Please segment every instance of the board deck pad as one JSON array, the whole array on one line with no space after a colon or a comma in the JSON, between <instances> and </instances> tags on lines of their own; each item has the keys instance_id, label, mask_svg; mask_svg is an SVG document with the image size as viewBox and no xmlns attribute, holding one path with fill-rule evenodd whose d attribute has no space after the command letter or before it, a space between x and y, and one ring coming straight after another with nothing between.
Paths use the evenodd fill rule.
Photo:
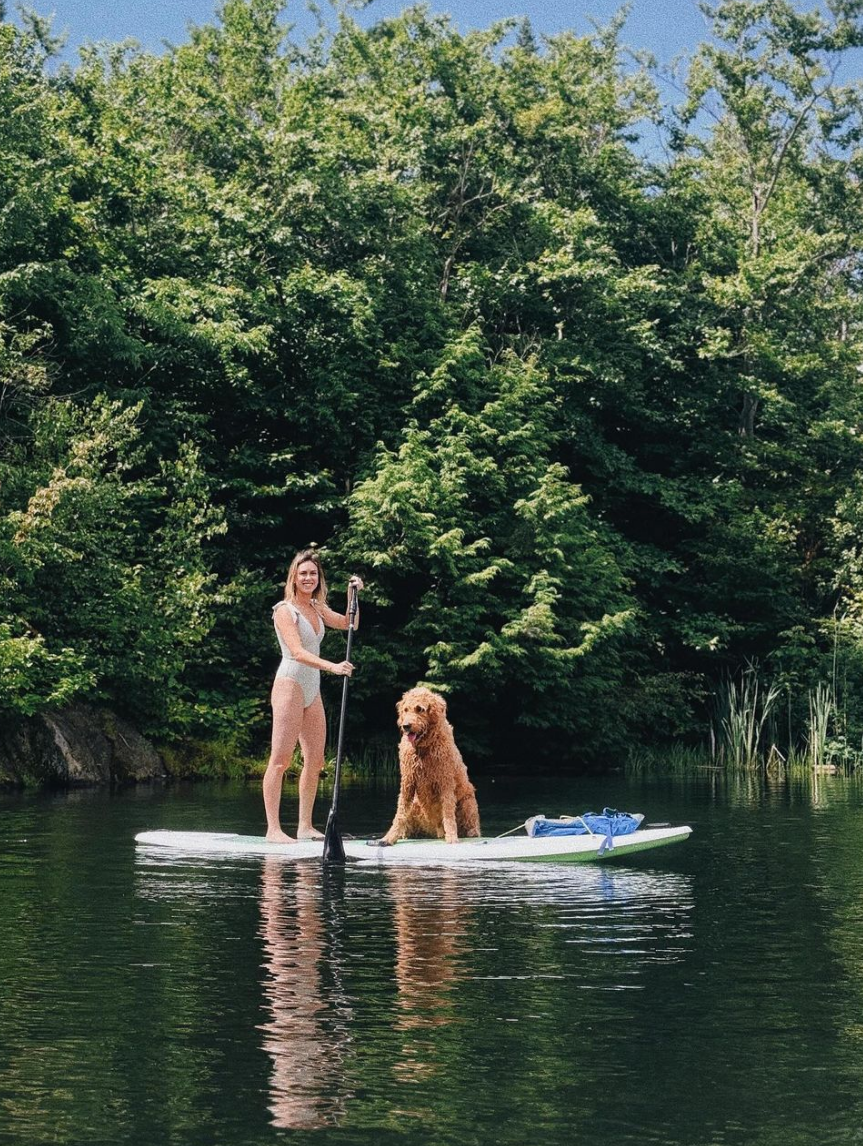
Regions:
<instances>
[{"instance_id":1,"label":"board deck pad","mask_svg":"<svg viewBox=\"0 0 863 1146\"><path fill-rule=\"evenodd\" d=\"M380 846L377 840L342 839L347 859L384 864L412 864L482 862L495 861L560 863L614 861L630 855L687 840L692 829L687 826L640 829L625 836L613 837L613 847L604 846L606 837L598 835L547 837L512 836L461 840L455 845L432 839L404 840L392 846ZM189 854L270 855L290 860L320 859L323 851L322 841L303 841L290 844L271 843L263 837L237 834L188 831L155 830L139 833L135 838L139 845Z\"/></svg>"}]
</instances>

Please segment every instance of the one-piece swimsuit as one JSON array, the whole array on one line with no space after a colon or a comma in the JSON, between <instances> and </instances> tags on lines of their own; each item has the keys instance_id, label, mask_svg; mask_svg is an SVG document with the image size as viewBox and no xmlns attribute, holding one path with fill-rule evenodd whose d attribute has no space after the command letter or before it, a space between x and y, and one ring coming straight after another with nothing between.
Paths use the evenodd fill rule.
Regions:
<instances>
[{"instance_id":1,"label":"one-piece swimsuit","mask_svg":"<svg viewBox=\"0 0 863 1146\"><path fill-rule=\"evenodd\" d=\"M304 708L308 708L320 694L320 670L298 662L293 656L275 622L276 609L287 607L297 624L301 642L304 650L318 656L325 629L323 620L319 631L306 619L296 606L286 601L281 601L273 608L273 620L282 655L282 659L276 674L276 679L284 678L298 681L302 691Z\"/></svg>"}]
</instances>

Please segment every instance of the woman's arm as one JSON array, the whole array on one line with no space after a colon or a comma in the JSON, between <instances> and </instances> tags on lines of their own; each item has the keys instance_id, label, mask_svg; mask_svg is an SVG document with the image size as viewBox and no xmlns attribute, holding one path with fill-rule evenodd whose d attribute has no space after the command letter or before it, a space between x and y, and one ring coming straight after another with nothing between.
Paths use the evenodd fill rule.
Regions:
<instances>
[{"instance_id":1,"label":"woman's arm","mask_svg":"<svg viewBox=\"0 0 863 1146\"><path fill-rule=\"evenodd\" d=\"M289 608L276 608L275 617L275 625L283 638L292 656L297 662L319 670L341 675L351 676L353 668L350 662L344 661L338 663L326 660L310 652L304 648L299 634L298 625Z\"/></svg>"},{"instance_id":2,"label":"woman's arm","mask_svg":"<svg viewBox=\"0 0 863 1146\"><path fill-rule=\"evenodd\" d=\"M335 629L348 630L350 623L348 611L342 614L337 613L325 605L318 605L316 607L325 625ZM357 593L363 589L364 585L361 578L354 576L349 580L348 591L348 609L349 605L352 586L356 586ZM354 632L359 628L359 606L358 603L354 623Z\"/></svg>"}]
</instances>

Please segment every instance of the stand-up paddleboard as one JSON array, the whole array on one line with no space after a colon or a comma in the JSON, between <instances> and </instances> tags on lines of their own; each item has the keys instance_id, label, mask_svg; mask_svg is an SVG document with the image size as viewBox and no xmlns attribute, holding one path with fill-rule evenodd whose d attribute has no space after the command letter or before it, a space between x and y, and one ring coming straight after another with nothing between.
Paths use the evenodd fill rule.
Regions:
<instances>
[{"instance_id":1,"label":"stand-up paddleboard","mask_svg":"<svg viewBox=\"0 0 863 1146\"><path fill-rule=\"evenodd\" d=\"M550 837L513 836L462 840L453 845L440 840L403 840L392 846L380 846L377 840L343 840L346 858L384 864L424 864L496 861L562 863L618 860L630 855L687 840L692 830L689 826L640 829L627 835L609 838L596 834ZM168 849L189 854L269 855L291 860L321 859L323 847L322 841L306 841L289 844L270 843L263 837L226 833L155 830L138 834L135 841L141 845Z\"/></svg>"}]
</instances>

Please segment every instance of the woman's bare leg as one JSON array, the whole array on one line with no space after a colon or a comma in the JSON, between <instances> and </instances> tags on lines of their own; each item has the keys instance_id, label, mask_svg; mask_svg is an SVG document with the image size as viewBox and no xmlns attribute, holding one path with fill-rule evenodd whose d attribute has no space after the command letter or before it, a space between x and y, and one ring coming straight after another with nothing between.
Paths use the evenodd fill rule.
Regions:
<instances>
[{"instance_id":1,"label":"woman's bare leg","mask_svg":"<svg viewBox=\"0 0 863 1146\"><path fill-rule=\"evenodd\" d=\"M295 842L281 830L279 813L283 776L291 761L303 723L304 712L302 690L297 682L285 679L275 679L271 698L273 717L271 752L267 769L263 779L263 796L267 821L266 839L272 842Z\"/></svg>"},{"instance_id":2,"label":"woman's bare leg","mask_svg":"<svg viewBox=\"0 0 863 1146\"><path fill-rule=\"evenodd\" d=\"M304 711L302 725L299 736L303 757L303 767L299 781L299 812L297 834L298 838L317 838L320 834L313 828L312 815L320 773L324 763L324 754L326 738L326 725L324 709L319 695L314 702Z\"/></svg>"}]
</instances>

